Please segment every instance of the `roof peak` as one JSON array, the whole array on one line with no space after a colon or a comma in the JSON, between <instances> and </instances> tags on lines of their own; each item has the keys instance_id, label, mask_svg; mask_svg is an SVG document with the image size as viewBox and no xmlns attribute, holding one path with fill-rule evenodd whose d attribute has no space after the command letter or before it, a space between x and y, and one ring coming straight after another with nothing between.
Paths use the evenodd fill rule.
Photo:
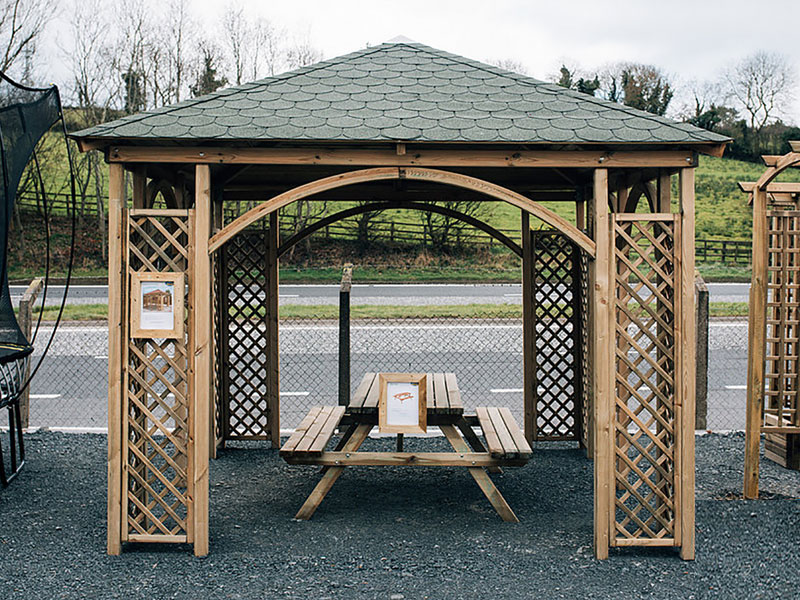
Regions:
<instances>
[{"instance_id":1,"label":"roof peak","mask_svg":"<svg viewBox=\"0 0 800 600\"><path fill-rule=\"evenodd\" d=\"M386 41L385 43L390 44L416 44L420 43L411 39L404 35L398 35Z\"/></svg>"}]
</instances>

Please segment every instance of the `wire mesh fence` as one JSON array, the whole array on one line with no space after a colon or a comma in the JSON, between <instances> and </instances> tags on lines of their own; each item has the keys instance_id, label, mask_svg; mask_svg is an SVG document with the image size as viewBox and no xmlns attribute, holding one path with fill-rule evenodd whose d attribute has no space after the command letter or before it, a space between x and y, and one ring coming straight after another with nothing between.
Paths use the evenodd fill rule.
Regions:
<instances>
[{"instance_id":1,"label":"wire mesh fence","mask_svg":"<svg viewBox=\"0 0 800 600\"><path fill-rule=\"evenodd\" d=\"M354 318L351 322L351 389L355 389L364 373L371 371L443 371L456 373L467 409L479 405L508 406L519 420L522 416L522 319L506 318L427 318L394 316L390 318ZM107 420L107 325L105 321L64 323L58 331L48 355L31 386L30 427L105 428ZM310 406L338 402L338 322L335 317L338 294L334 287L322 298L293 297L297 291L281 296L282 316L280 321L281 419L283 429L294 427ZM747 320L743 318L711 318L709 328L708 407L707 428L713 430L740 430L744 428L747 360ZM394 297L355 285L353 303L387 303L397 306L486 303L487 297L477 298L478 288L469 286L448 286L445 291L420 288L420 296ZM494 301L514 304L522 301L517 287L504 287ZM42 324L33 359L35 365L53 328L51 324ZM314 315L313 305L329 304L325 315ZM312 309L300 319L291 308L300 306ZM7 424L5 411L0 411L0 427Z\"/></svg>"}]
</instances>

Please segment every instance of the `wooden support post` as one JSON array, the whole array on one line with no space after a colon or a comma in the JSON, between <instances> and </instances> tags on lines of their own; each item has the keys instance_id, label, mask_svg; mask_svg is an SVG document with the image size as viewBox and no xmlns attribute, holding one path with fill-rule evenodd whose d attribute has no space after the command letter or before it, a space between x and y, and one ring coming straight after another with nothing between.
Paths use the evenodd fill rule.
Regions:
<instances>
[{"instance_id":1,"label":"wooden support post","mask_svg":"<svg viewBox=\"0 0 800 600\"><path fill-rule=\"evenodd\" d=\"M32 314L32 309L36 302L39 293L43 287L43 278L36 278L30 284L26 290L19 304L19 321L20 327L26 339L31 341L33 319ZM22 379L23 382L28 382L20 398L19 404L20 408L20 426L24 429L29 428L30 414L30 363L30 359L26 364Z\"/></svg>"},{"instance_id":2,"label":"wooden support post","mask_svg":"<svg viewBox=\"0 0 800 600\"><path fill-rule=\"evenodd\" d=\"M133 183L132 187L133 197L133 208L139 209L144 208L150 208L147 204L147 195L146 191L147 185L146 168L140 165L134 168L133 173Z\"/></svg>"},{"instance_id":3,"label":"wooden support post","mask_svg":"<svg viewBox=\"0 0 800 600\"><path fill-rule=\"evenodd\" d=\"M748 322L748 358L745 453L744 476L744 497L748 499L757 499L759 492L759 458L765 378L767 274L768 234L766 191L754 186L753 193L753 215L752 270Z\"/></svg>"},{"instance_id":4,"label":"wooden support post","mask_svg":"<svg viewBox=\"0 0 800 600\"><path fill-rule=\"evenodd\" d=\"M524 432L527 442L531 445L536 437L536 372L535 349L535 299L533 295L534 284L532 280L533 256L531 245L532 241L529 218L529 214L524 209L521 213L521 230L523 254L522 269L523 336L523 360L524 418Z\"/></svg>"},{"instance_id":5,"label":"wooden support post","mask_svg":"<svg viewBox=\"0 0 800 600\"><path fill-rule=\"evenodd\" d=\"M122 515L122 396L125 391L121 385L123 372L127 365L122 364L123 343L127 343L124 303L126 282L123 272L125 189L124 169L122 164L110 164L109 169L109 213L108 326L109 336L108 393L107 520L107 554L116 555L121 553Z\"/></svg>"},{"instance_id":6,"label":"wooden support post","mask_svg":"<svg viewBox=\"0 0 800 600\"><path fill-rule=\"evenodd\" d=\"M279 283L279 274L278 251L280 245L278 212L276 211L269 215L269 230L268 263L267 267L269 286L268 327L269 331L268 364L269 373L268 382L269 429L272 448L280 448L280 376L279 353L279 309L278 305Z\"/></svg>"},{"instance_id":7,"label":"wooden support post","mask_svg":"<svg viewBox=\"0 0 800 600\"><path fill-rule=\"evenodd\" d=\"M189 350L194 356L193 385L194 398L190 399L194 413L192 421L193 450L192 499L194 555L207 556L209 541L209 463L210 404L212 380L211 347L212 316L211 311L211 273L208 243L211 231L211 200L210 169L208 165L196 165L194 243L192 300L194 330L193 345Z\"/></svg>"},{"instance_id":8,"label":"wooden support post","mask_svg":"<svg viewBox=\"0 0 800 600\"><path fill-rule=\"evenodd\" d=\"M679 511L680 523L680 556L685 560L693 560L695 556L695 430L696 334L694 281L695 189L695 168L683 168L680 173L680 191L681 237L679 241L680 259L680 288L674 292L681 295L679 318L681 346L676 349L680 357L680 387L677 391L680 399L680 422L676 423L679 458L676 476L680 479Z\"/></svg>"},{"instance_id":9,"label":"wooden support post","mask_svg":"<svg viewBox=\"0 0 800 600\"><path fill-rule=\"evenodd\" d=\"M596 257L590 266L592 291L593 343L594 425L594 547L596 559L608 559L612 531L610 526L614 518L613 499L614 495L612 418L614 399L615 342L612 328L613 309L610 277L613 269L611 233L608 208L608 169L596 169L594 173L594 194L592 204L593 237L596 245Z\"/></svg>"}]
</instances>

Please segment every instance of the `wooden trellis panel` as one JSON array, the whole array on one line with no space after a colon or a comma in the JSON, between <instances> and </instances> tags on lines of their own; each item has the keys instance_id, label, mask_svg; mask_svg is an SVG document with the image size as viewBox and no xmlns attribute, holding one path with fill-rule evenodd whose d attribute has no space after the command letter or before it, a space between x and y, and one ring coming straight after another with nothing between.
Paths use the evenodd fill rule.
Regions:
<instances>
[{"instance_id":1,"label":"wooden trellis panel","mask_svg":"<svg viewBox=\"0 0 800 600\"><path fill-rule=\"evenodd\" d=\"M535 425L533 439L539 441L580 440L582 425L580 356L581 348L580 339L581 301L580 250L566 235L554 231L533 231L531 244L532 252L532 278L535 325L532 329L535 358L535 373L533 392L535 400Z\"/></svg>"},{"instance_id":2,"label":"wooden trellis panel","mask_svg":"<svg viewBox=\"0 0 800 600\"><path fill-rule=\"evenodd\" d=\"M580 310L578 322L579 327L578 366L578 394L581 410L581 445L587 450L587 455L591 456L593 451L592 440L592 409L593 405L592 396L593 390L592 373L593 367L591 359L590 297L589 258L585 253L579 252L579 267L580 281L579 290L580 296L579 300Z\"/></svg>"},{"instance_id":3,"label":"wooden trellis panel","mask_svg":"<svg viewBox=\"0 0 800 600\"><path fill-rule=\"evenodd\" d=\"M680 216L668 214L654 215L612 215L614 248L611 275L614 282L614 316L616 359L613 417L613 469L614 487L611 545L680 545L679 492L680 440L679 363L679 333L677 315L681 314L679 262Z\"/></svg>"},{"instance_id":4,"label":"wooden trellis panel","mask_svg":"<svg viewBox=\"0 0 800 600\"><path fill-rule=\"evenodd\" d=\"M269 234L263 223L236 236L221 249L221 290L219 297L221 320L220 330L221 412L222 437L227 440L273 440L273 420L278 420L277 403L278 383L271 365L270 324L270 297L278 284L271 282L269 263Z\"/></svg>"},{"instance_id":5,"label":"wooden trellis panel","mask_svg":"<svg viewBox=\"0 0 800 600\"><path fill-rule=\"evenodd\" d=\"M187 321L182 339L128 339L123 354L124 374L122 408L122 541L151 541L192 542L192 484L193 444L190 432L192 415L191 398L191 327ZM132 209L128 212L123 229L127 234L125 269L128 277L136 272L186 273L185 301L187 314L191 314L191 269L192 211Z\"/></svg>"},{"instance_id":6,"label":"wooden trellis panel","mask_svg":"<svg viewBox=\"0 0 800 600\"><path fill-rule=\"evenodd\" d=\"M767 271L767 324L764 405L762 416L763 431L780 429L787 434L787 429L794 428L800 433L800 412L798 404L798 362L800 351L797 340L800 333L800 236L800 210L768 210L767 215L768 250Z\"/></svg>"}]
</instances>

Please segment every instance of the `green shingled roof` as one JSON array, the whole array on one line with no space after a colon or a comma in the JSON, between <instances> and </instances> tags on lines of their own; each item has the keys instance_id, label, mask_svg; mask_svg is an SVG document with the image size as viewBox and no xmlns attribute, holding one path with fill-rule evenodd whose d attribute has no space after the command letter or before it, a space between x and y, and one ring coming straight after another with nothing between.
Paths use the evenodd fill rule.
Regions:
<instances>
[{"instance_id":1,"label":"green shingled roof","mask_svg":"<svg viewBox=\"0 0 800 600\"><path fill-rule=\"evenodd\" d=\"M673 143L716 144L728 141L724 136L587 95L415 43L386 43L279 75L89 128L74 134L78 138L245 141L291 140L306 141L396 141L441 142L656 144Z\"/></svg>"}]
</instances>

